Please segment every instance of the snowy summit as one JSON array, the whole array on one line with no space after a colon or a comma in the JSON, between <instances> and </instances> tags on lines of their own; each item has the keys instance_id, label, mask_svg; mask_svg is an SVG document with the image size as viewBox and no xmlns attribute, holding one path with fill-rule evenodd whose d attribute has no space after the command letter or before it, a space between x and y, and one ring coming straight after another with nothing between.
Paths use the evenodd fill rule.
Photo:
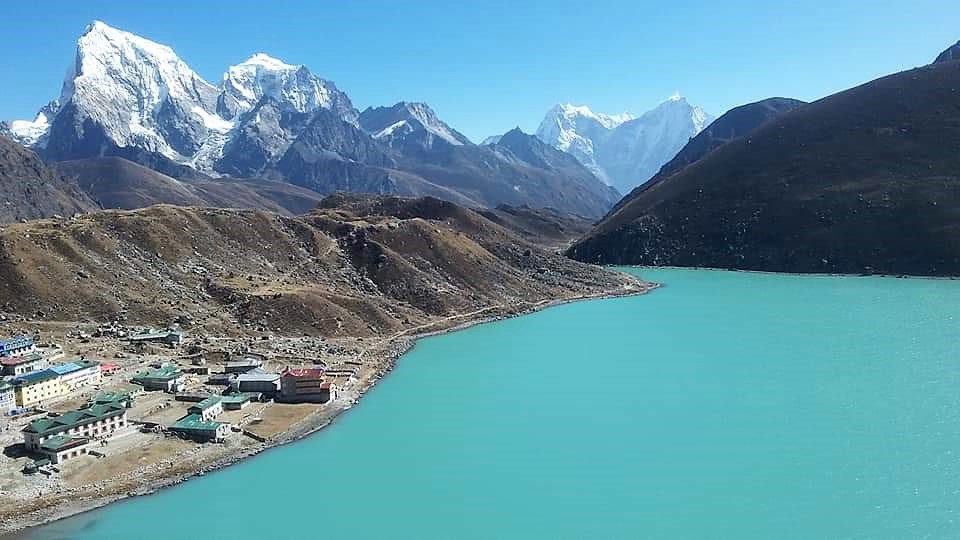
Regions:
<instances>
[{"instance_id":1,"label":"snowy summit","mask_svg":"<svg viewBox=\"0 0 960 540\"><path fill-rule=\"evenodd\" d=\"M691 105L677 92L654 109L638 117L626 112L612 115L595 112L585 105L559 104L548 110L535 135L545 142L572 155L602 179L625 193L650 178L686 144L689 139L701 131L713 118L697 106Z\"/></svg>"}]
</instances>

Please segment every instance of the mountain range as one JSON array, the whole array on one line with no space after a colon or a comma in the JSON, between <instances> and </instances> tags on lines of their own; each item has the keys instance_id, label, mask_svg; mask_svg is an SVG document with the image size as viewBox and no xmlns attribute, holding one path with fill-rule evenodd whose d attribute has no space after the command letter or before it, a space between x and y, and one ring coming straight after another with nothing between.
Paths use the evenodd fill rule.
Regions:
<instances>
[{"instance_id":1,"label":"mountain range","mask_svg":"<svg viewBox=\"0 0 960 540\"><path fill-rule=\"evenodd\" d=\"M589 107L560 104L548 111L536 132L536 136L545 142L572 155L600 178L624 193L647 181L693 137L714 119L699 107L691 104L683 97L675 95L637 118L629 113L612 115L593 112Z\"/></svg>"},{"instance_id":2,"label":"mountain range","mask_svg":"<svg viewBox=\"0 0 960 540\"><path fill-rule=\"evenodd\" d=\"M591 232L568 250L569 256L593 263L695 266L787 272L870 273L960 276L960 69L957 45L943 52L933 64L890 75L808 104L782 103L775 110L769 101L732 110L713 124L736 125L735 115L748 122L732 132L733 138L718 146L695 139L678 156L679 162L664 169L660 177L629 194ZM708 134L728 130L707 128Z\"/></svg>"},{"instance_id":3,"label":"mountain range","mask_svg":"<svg viewBox=\"0 0 960 540\"><path fill-rule=\"evenodd\" d=\"M323 194L344 191L414 196L432 195L472 207L493 207L502 204L549 207L594 218L602 216L620 197L584 167L565 159L558 150L552 158L531 163L507 154L509 150L478 146L439 119L427 104L402 102L389 107L374 107L358 113L347 95L332 82L315 75L306 66L289 64L260 52L226 70L218 86L205 81L168 47L99 22L92 23L78 40L76 54L57 98L41 108L34 120L6 122L0 129L50 163L113 157L129 160L181 181L203 181L215 178L243 178L249 181L285 182ZM539 153L555 151L548 146Z\"/></svg>"}]
</instances>

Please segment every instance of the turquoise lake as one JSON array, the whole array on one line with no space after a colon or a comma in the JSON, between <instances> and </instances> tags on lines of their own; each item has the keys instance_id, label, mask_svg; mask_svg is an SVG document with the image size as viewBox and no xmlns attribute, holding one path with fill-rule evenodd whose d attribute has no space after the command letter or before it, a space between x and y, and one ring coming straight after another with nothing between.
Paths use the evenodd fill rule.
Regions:
<instances>
[{"instance_id":1,"label":"turquoise lake","mask_svg":"<svg viewBox=\"0 0 960 540\"><path fill-rule=\"evenodd\" d=\"M960 281L916 279L804 276L666 269L630 271L665 285L647 296L576 303L421 341L361 404L316 435L182 485L29 531L22 538L130 539L397 538L938 538L960 536L960 357L957 346L960 317Z\"/></svg>"}]
</instances>

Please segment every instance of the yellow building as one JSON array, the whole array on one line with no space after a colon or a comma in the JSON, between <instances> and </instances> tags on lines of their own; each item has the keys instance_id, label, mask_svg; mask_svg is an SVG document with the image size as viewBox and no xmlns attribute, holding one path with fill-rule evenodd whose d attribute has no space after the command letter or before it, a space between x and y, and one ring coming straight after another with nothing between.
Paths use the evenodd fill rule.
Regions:
<instances>
[{"instance_id":1,"label":"yellow building","mask_svg":"<svg viewBox=\"0 0 960 540\"><path fill-rule=\"evenodd\" d=\"M61 383L59 374L49 370L45 370L28 374L13 380L15 387L15 394L16 402L19 407L35 407L46 401L64 396L69 392L69 388Z\"/></svg>"}]
</instances>

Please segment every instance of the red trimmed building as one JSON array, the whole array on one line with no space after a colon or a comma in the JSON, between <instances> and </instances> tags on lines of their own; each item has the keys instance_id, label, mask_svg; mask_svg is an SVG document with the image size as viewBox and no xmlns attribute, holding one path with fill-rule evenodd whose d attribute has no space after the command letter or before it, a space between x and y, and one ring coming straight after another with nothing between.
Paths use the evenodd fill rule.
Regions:
<instances>
[{"instance_id":1,"label":"red trimmed building","mask_svg":"<svg viewBox=\"0 0 960 540\"><path fill-rule=\"evenodd\" d=\"M281 372L280 381L280 397L283 402L302 402L325 403L336 397L335 388L332 383L324 380L325 369L321 367L310 367L306 368L288 368Z\"/></svg>"}]
</instances>

